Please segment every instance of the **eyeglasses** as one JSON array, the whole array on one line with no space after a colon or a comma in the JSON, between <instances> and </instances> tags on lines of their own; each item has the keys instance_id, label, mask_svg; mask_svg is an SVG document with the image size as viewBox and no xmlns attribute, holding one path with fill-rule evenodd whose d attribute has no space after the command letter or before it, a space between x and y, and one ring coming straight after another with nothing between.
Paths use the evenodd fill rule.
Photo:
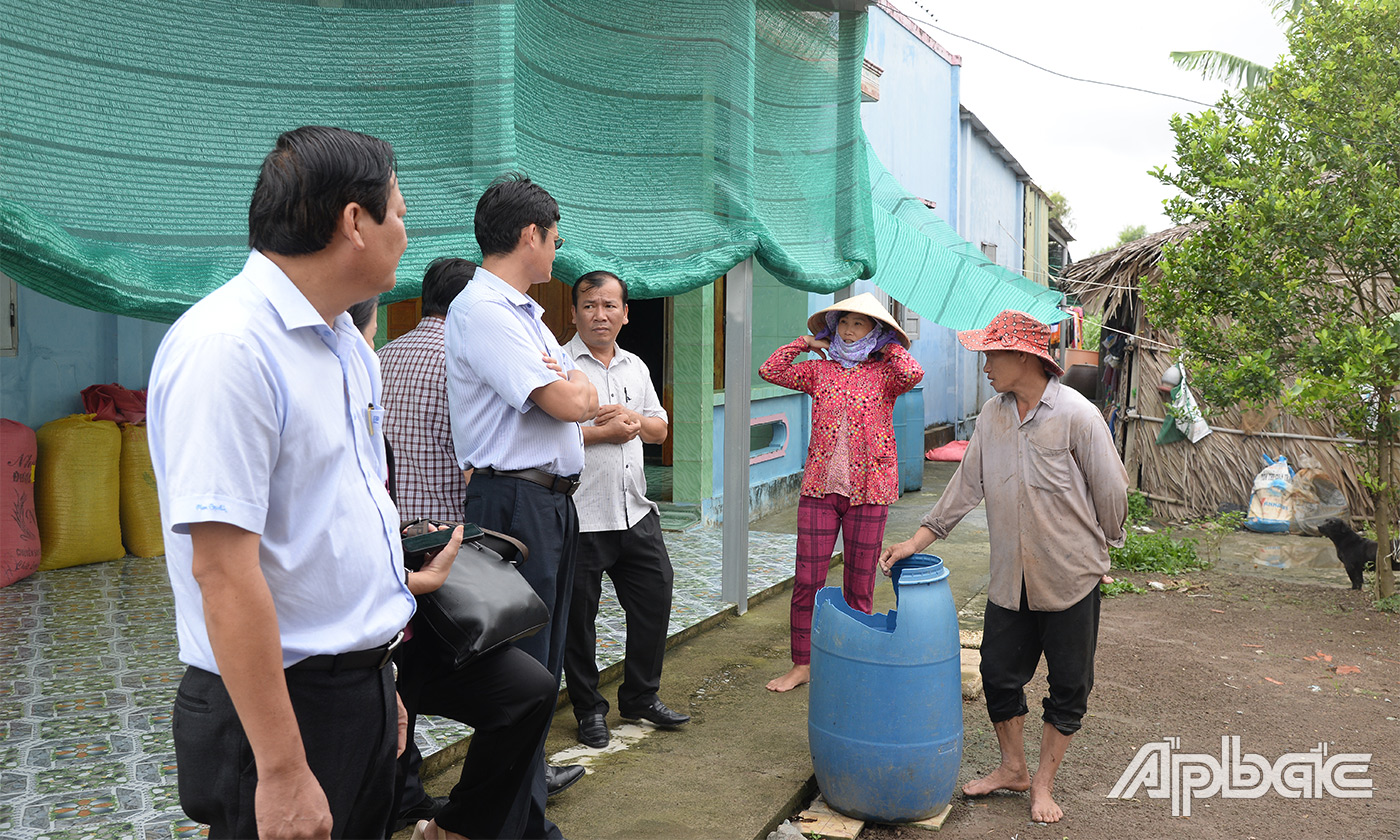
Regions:
<instances>
[{"instance_id":1,"label":"eyeglasses","mask_svg":"<svg viewBox=\"0 0 1400 840\"><path fill-rule=\"evenodd\" d=\"M554 246L556 250L560 249L563 245L565 241L563 237L556 234L554 238Z\"/></svg>"}]
</instances>

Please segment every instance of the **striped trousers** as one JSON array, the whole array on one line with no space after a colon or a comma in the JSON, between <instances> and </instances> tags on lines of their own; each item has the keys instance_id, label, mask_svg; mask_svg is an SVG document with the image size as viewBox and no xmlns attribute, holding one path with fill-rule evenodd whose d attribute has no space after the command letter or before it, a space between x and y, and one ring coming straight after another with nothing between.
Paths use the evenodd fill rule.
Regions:
<instances>
[{"instance_id":1,"label":"striped trousers","mask_svg":"<svg viewBox=\"0 0 1400 840\"><path fill-rule=\"evenodd\" d=\"M876 569L881 548L888 510L886 504L851 505L848 496L828 494L820 498L801 496L799 502L796 571L790 617L792 662L796 665L809 664L811 628L816 593L825 584L838 531L844 535L843 596L851 607L866 613L871 613Z\"/></svg>"}]
</instances>

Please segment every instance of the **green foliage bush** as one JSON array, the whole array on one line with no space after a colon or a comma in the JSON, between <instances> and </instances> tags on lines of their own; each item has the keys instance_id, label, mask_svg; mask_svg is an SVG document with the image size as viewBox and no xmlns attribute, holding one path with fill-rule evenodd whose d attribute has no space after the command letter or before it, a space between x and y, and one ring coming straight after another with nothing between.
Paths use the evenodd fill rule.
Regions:
<instances>
[{"instance_id":1,"label":"green foliage bush","mask_svg":"<svg viewBox=\"0 0 1400 840\"><path fill-rule=\"evenodd\" d=\"M1122 570L1140 572L1152 572L1172 576L1179 575L1189 571L1208 568L1212 565L1208 559L1202 558L1197 554L1197 540L1189 538L1175 541L1168 533L1153 533L1149 534L1129 533L1124 548L1109 548L1112 567Z\"/></svg>"},{"instance_id":2,"label":"green foliage bush","mask_svg":"<svg viewBox=\"0 0 1400 840\"><path fill-rule=\"evenodd\" d=\"M1101 584L1100 589L1102 597L1109 598L1125 593L1138 594L1146 592L1148 590L1138 586L1130 581L1121 579L1116 579L1112 583L1106 584Z\"/></svg>"},{"instance_id":3,"label":"green foliage bush","mask_svg":"<svg viewBox=\"0 0 1400 840\"><path fill-rule=\"evenodd\" d=\"M1151 518L1153 511L1147 498L1140 491L1133 490L1128 493L1127 519L1129 524L1135 525L1144 524Z\"/></svg>"}]
</instances>

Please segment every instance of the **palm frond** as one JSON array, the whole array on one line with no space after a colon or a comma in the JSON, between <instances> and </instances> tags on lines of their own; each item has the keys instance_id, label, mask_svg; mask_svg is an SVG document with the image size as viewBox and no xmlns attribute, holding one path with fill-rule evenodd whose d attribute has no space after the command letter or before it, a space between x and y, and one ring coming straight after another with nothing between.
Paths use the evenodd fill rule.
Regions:
<instances>
[{"instance_id":1,"label":"palm frond","mask_svg":"<svg viewBox=\"0 0 1400 840\"><path fill-rule=\"evenodd\" d=\"M1190 71L1199 71L1204 79L1215 79L1240 88L1253 88L1267 84L1272 72L1271 68L1232 54L1216 50L1199 50L1195 51L1172 51L1169 56L1179 68Z\"/></svg>"}]
</instances>

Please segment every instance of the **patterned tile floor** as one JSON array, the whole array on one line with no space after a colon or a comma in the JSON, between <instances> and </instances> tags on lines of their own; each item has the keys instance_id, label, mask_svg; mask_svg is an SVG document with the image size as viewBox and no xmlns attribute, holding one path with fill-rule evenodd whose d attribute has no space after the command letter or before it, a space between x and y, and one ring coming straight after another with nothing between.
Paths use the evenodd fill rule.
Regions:
<instances>
[{"instance_id":1,"label":"patterned tile floor","mask_svg":"<svg viewBox=\"0 0 1400 840\"><path fill-rule=\"evenodd\" d=\"M178 805L170 714L175 688L184 670L177 657L173 608L163 560L128 558L120 561L40 573L0 590L0 837L165 840L203 835L204 827L185 818ZM670 630L675 633L728 607L720 598L720 530L695 529L666 535L676 574ZM794 536L751 531L749 586L754 593L793 575ZM600 666L622 659L624 617L606 577L598 624ZM452 721L425 717L416 735L426 755L463 737L470 730Z\"/></svg>"}]
</instances>

